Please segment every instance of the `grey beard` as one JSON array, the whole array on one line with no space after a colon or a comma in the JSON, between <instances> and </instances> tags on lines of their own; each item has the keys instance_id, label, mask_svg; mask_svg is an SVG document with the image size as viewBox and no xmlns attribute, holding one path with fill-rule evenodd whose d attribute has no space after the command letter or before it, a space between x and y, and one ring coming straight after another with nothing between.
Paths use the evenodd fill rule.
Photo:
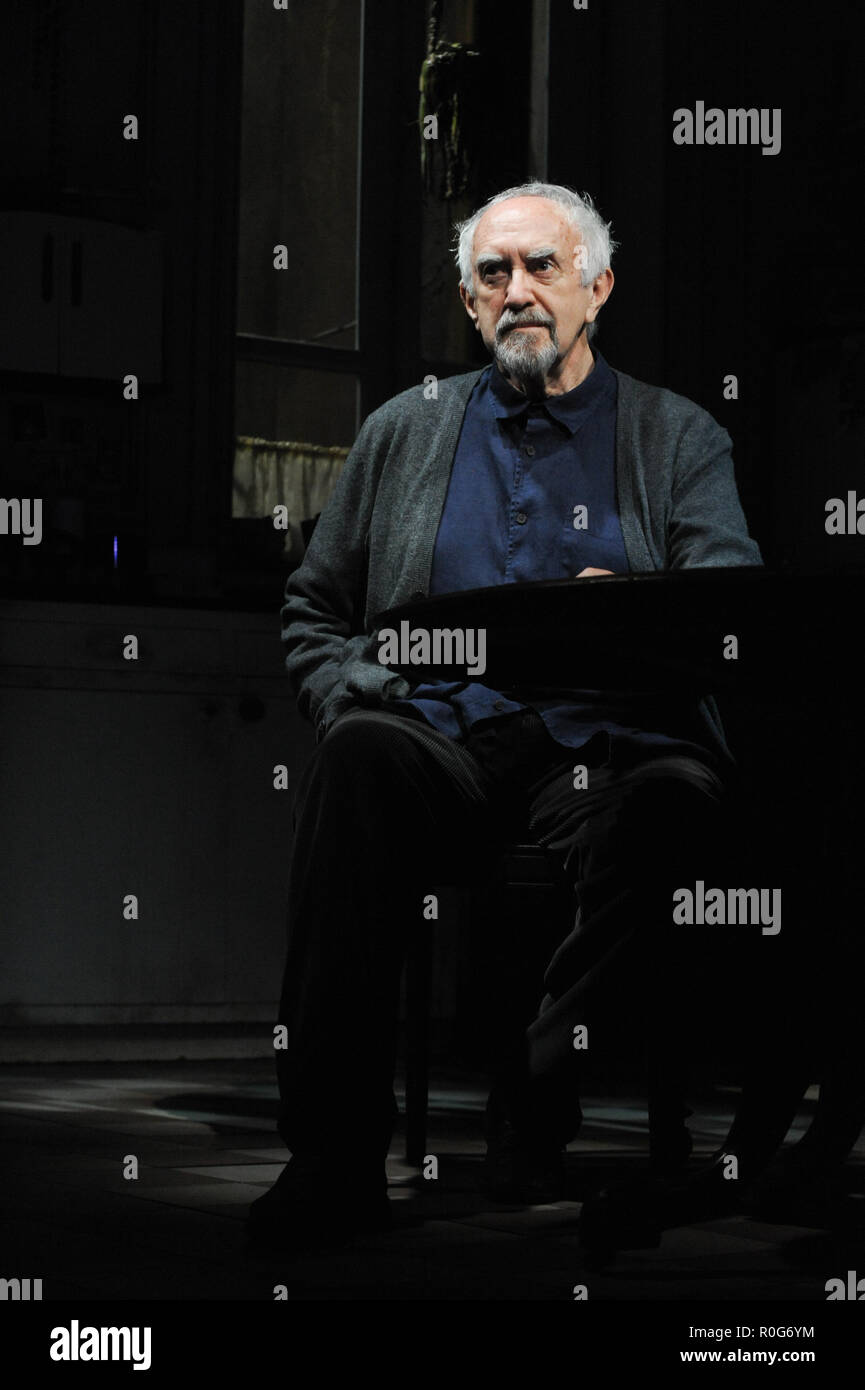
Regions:
<instances>
[{"instance_id":1,"label":"grey beard","mask_svg":"<svg viewBox=\"0 0 865 1390\"><path fill-rule=\"evenodd\" d=\"M554 332L547 331L547 339L538 347L534 347L531 342L522 341L522 335L512 331L496 344L494 352L496 362L502 374L516 380L525 394L542 393L546 377L558 359L558 343Z\"/></svg>"}]
</instances>

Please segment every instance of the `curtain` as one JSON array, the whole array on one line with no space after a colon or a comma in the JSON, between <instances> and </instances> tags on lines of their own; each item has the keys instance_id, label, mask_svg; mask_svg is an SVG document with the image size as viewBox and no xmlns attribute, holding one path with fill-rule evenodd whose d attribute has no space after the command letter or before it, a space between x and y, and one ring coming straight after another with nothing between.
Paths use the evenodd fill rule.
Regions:
<instances>
[{"instance_id":1,"label":"curtain","mask_svg":"<svg viewBox=\"0 0 865 1390\"><path fill-rule=\"evenodd\" d=\"M276 441L240 436L236 440L233 475L232 517L248 518L276 517L275 507L284 507L288 513L285 534L285 554L291 563L300 564L305 548L301 531L301 522L316 517L330 496L349 452L347 447L326 447L304 442Z\"/></svg>"}]
</instances>

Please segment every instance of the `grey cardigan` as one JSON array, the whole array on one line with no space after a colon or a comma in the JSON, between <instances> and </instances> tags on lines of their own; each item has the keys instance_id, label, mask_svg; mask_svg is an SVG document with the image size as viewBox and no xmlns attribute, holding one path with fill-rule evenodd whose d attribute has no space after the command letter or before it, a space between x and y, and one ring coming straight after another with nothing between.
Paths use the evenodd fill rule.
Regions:
<instances>
[{"instance_id":1,"label":"grey cardigan","mask_svg":"<svg viewBox=\"0 0 865 1390\"><path fill-rule=\"evenodd\" d=\"M483 368L438 381L437 398L426 398L424 386L415 386L389 400L366 419L313 534L302 564L288 577L281 617L287 669L300 712L313 721L319 741L336 718L354 705L373 706L409 695L410 684L378 662L373 619L392 606L427 595L435 543L466 406ZM618 394L616 433L616 477L618 504L626 554L631 571L762 564L758 545L749 535L736 487L729 435L700 407L683 397L616 371ZM700 709L711 743L725 759L731 758L713 699L702 699Z\"/></svg>"}]
</instances>

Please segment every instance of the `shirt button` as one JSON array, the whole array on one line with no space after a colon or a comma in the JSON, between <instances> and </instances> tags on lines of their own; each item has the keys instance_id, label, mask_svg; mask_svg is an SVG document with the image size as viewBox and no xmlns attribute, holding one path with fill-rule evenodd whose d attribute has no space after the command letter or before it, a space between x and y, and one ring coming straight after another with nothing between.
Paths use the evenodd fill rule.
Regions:
<instances>
[{"instance_id":1,"label":"shirt button","mask_svg":"<svg viewBox=\"0 0 865 1390\"><path fill-rule=\"evenodd\" d=\"M525 448L525 453L530 457L534 457L536 452L534 445L527 445Z\"/></svg>"},{"instance_id":2,"label":"shirt button","mask_svg":"<svg viewBox=\"0 0 865 1390\"><path fill-rule=\"evenodd\" d=\"M494 703L494 708L500 711L505 708L505 702L502 700L496 700Z\"/></svg>"},{"instance_id":3,"label":"shirt button","mask_svg":"<svg viewBox=\"0 0 865 1390\"><path fill-rule=\"evenodd\" d=\"M523 512L518 512L515 519L517 523L521 525L525 524L527 520L527 515Z\"/></svg>"}]
</instances>

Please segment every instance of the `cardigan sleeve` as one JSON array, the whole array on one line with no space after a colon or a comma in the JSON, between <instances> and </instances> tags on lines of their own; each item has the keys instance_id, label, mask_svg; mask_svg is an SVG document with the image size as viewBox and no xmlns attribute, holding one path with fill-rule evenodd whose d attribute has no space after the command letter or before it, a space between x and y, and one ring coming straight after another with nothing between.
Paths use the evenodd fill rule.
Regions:
<instances>
[{"instance_id":1,"label":"cardigan sleeve","mask_svg":"<svg viewBox=\"0 0 865 1390\"><path fill-rule=\"evenodd\" d=\"M678 440L673 467L670 512L667 525L668 568L762 565L762 558L758 544L750 536L736 486L730 436L705 410L695 409Z\"/></svg>"},{"instance_id":2,"label":"cardigan sleeve","mask_svg":"<svg viewBox=\"0 0 865 1390\"><path fill-rule=\"evenodd\" d=\"M377 661L377 636L363 631L368 562L368 533L376 487L386 449L373 413L364 423L331 496L321 514L300 567L288 577L281 614L285 664L300 713L314 723L319 742L338 716L357 704L373 706L408 694L411 688L405 680Z\"/></svg>"}]
</instances>

